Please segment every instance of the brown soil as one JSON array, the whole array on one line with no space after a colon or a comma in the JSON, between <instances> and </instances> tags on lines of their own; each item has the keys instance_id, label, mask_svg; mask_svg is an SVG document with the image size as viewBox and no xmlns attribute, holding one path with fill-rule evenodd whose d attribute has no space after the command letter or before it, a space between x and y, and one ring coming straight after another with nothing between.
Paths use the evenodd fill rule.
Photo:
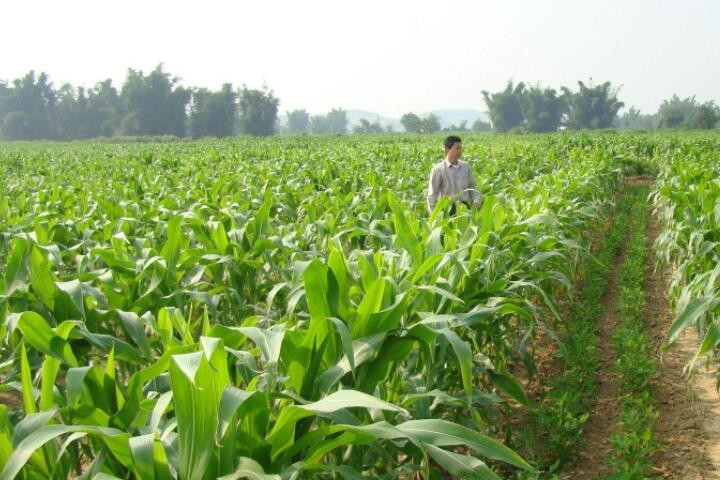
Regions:
<instances>
[{"instance_id":1,"label":"brown soil","mask_svg":"<svg viewBox=\"0 0 720 480\"><path fill-rule=\"evenodd\" d=\"M526 385L526 391L529 397L535 401L539 400L547 389L551 379L561 375L563 371L563 364L562 360L557 353L558 347L557 343L543 332L539 337L535 347L533 356L537 374Z\"/></svg>"},{"instance_id":2,"label":"brown soil","mask_svg":"<svg viewBox=\"0 0 720 480\"><path fill-rule=\"evenodd\" d=\"M647 186L654 184L654 178L646 175L642 175L644 176L639 176L627 177L624 184L625 188Z\"/></svg>"},{"instance_id":3,"label":"brown soil","mask_svg":"<svg viewBox=\"0 0 720 480\"><path fill-rule=\"evenodd\" d=\"M703 420L697 403L690 400L689 396L690 392L688 382L683 376L683 368L693 353L693 345L687 335L678 345L663 353L660 348L673 319L669 306L667 294L669 289L667 275L655 270L654 242L662 228L654 217L649 220L648 230L645 290L646 298L645 316L649 341L653 344L656 361L660 369L660 376L652 383L653 391L659 415L655 428L656 437L661 447L653 457L654 473L662 478L696 480L707 478L702 475L703 467Z\"/></svg>"},{"instance_id":4,"label":"brown soil","mask_svg":"<svg viewBox=\"0 0 720 480\"><path fill-rule=\"evenodd\" d=\"M697 366L691 381L695 400L693 412L702 428L702 442L695 442L701 446L696 447L696 456L702 457L702 476L696 477L705 480L720 480L720 398L716 385L717 364L712 362L709 366L701 365ZM688 329L686 334L677 341L678 348L693 353L699 345L699 340L694 329ZM697 451L699 447L702 451Z\"/></svg>"},{"instance_id":5,"label":"brown soil","mask_svg":"<svg viewBox=\"0 0 720 480\"><path fill-rule=\"evenodd\" d=\"M604 312L598 324L598 348L600 356L600 360L598 368L596 400L591 409L590 416L583 429L583 439L578 449L578 458L576 462L568 467L561 477L568 480L594 478L600 477L608 473L608 469L604 466L604 461L611 449L610 439L615 429L619 417L620 407L618 399L619 381L614 372L614 366L617 356L611 345L612 333L618 324L619 320L616 307L618 299L617 287L619 268L624 258L624 248L614 260L613 266L608 285L601 302Z\"/></svg>"},{"instance_id":6,"label":"brown soil","mask_svg":"<svg viewBox=\"0 0 720 480\"><path fill-rule=\"evenodd\" d=\"M0 391L0 404L6 405L11 410L15 410L22 409L22 395L18 392L11 388L7 388L6 390Z\"/></svg>"}]
</instances>

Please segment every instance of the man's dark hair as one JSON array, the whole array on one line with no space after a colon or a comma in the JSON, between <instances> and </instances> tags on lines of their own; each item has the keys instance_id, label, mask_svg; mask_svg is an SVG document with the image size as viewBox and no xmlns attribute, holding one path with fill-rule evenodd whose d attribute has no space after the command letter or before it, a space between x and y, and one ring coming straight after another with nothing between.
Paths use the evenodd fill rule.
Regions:
<instances>
[{"instance_id":1,"label":"man's dark hair","mask_svg":"<svg viewBox=\"0 0 720 480\"><path fill-rule=\"evenodd\" d=\"M455 143L461 143L461 139L459 136L451 135L447 137L446 137L444 141L445 151L450 150L448 149L452 148Z\"/></svg>"}]
</instances>

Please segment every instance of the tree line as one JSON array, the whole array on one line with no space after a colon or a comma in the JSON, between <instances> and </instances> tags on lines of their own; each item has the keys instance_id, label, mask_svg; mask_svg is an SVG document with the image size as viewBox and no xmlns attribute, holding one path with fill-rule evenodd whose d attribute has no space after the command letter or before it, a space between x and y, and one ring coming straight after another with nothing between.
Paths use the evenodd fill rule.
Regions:
<instances>
[{"instance_id":1,"label":"tree line","mask_svg":"<svg viewBox=\"0 0 720 480\"><path fill-rule=\"evenodd\" d=\"M488 122L478 119L468 128L467 121L463 121L458 124L453 124L445 128L441 128L440 119L433 113L421 117L412 112L404 114L399 120L406 132L421 133L431 133L441 131L461 132L470 131L488 131L492 130L492 125Z\"/></svg>"},{"instance_id":2,"label":"tree line","mask_svg":"<svg viewBox=\"0 0 720 480\"><path fill-rule=\"evenodd\" d=\"M344 134L349 132L347 112L339 107L323 115L311 115L303 109L286 112L287 120L281 129L278 118L279 99L267 87L252 89L244 85L238 89L228 82L217 90L181 86L178 78L166 72L159 66L147 75L138 70L129 69L125 81L118 89L110 80L100 81L92 89L65 84L56 90L47 74L31 72L11 82L0 81L0 138L11 140L32 140L39 139L66 140L124 136L222 137L244 134L260 136L278 133L299 134ZM509 80L503 90L496 92L481 91L491 123L479 119L470 126L465 122L442 129L439 118L433 113L422 117L410 111L399 120L406 132L431 133L441 131L552 132L562 129L595 129L714 128L720 119L720 111L713 101L701 103L694 96L682 99L676 95L663 102L656 114L643 114L633 106L620 117L617 113L626 105L618 99L619 89L606 82L596 85L579 81L576 91L563 86L559 90ZM352 129L352 133L379 133L392 131L392 127L363 119Z\"/></svg>"},{"instance_id":3,"label":"tree line","mask_svg":"<svg viewBox=\"0 0 720 480\"><path fill-rule=\"evenodd\" d=\"M222 137L240 134L265 135L275 134L279 101L267 87L252 89L245 86L236 89L228 82L216 91L205 88L187 88L179 84L179 79L164 71L161 64L147 75L138 70L129 69L124 83L118 88L109 80L102 81L88 89L65 84L56 90L46 73L36 74L32 71L24 76L9 83L0 81L0 135L7 140L33 140L37 139L68 140L118 136L165 136L201 138L209 136Z\"/></svg>"},{"instance_id":4,"label":"tree line","mask_svg":"<svg viewBox=\"0 0 720 480\"><path fill-rule=\"evenodd\" d=\"M478 119L469 129L465 122L447 128L456 131L489 131L522 133L526 132L541 133L557 131L562 128L581 129L596 129L612 127L618 112L625 104L618 99L618 90L613 88L610 82L597 85L588 85L578 81L579 89L575 92L564 86L560 91L539 86L528 86L522 82L516 84L510 79L503 90L496 92L481 91L491 123ZM435 132L440 130L440 123L434 115L429 115L422 118L413 113L407 113L400 119L406 131L421 133Z\"/></svg>"},{"instance_id":5,"label":"tree line","mask_svg":"<svg viewBox=\"0 0 720 480\"><path fill-rule=\"evenodd\" d=\"M539 85L529 86L522 82L516 84L512 81L508 81L504 90L492 93L486 91L482 92L494 130L501 132L520 132L524 131L536 133L553 132L561 128L576 129L599 129L612 127L618 112L625 104L618 99L619 90L609 82L596 85L588 85L581 81L578 82L578 89L574 91L567 87L561 87L560 91Z\"/></svg>"},{"instance_id":6,"label":"tree line","mask_svg":"<svg viewBox=\"0 0 720 480\"><path fill-rule=\"evenodd\" d=\"M122 136L166 136L198 138L209 137L224 137L243 134L259 136L271 135L280 132L278 115L279 99L266 87L254 89L243 86L235 89L231 83L224 84L217 90L183 87L178 79L165 71L160 64L151 73L145 74L140 70L129 69L124 82L118 89L111 80L101 81L91 88L76 87L66 83L56 89L46 73L37 74L33 71L11 82L0 81L0 138L11 140L67 140ZM309 115L304 109L287 112L287 122L282 129L282 133L348 134L347 111L337 108L324 115ZM377 125L366 121L354 130L370 133L377 131Z\"/></svg>"},{"instance_id":7,"label":"tree line","mask_svg":"<svg viewBox=\"0 0 720 480\"><path fill-rule=\"evenodd\" d=\"M682 99L674 94L670 99L664 100L655 114L643 114L639 109L632 107L617 120L617 127L622 129L639 130L650 130L659 128L680 129L710 129L715 128L720 120L720 108L712 101L701 103L693 96Z\"/></svg>"},{"instance_id":8,"label":"tree line","mask_svg":"<svg viewBox=\"0 0 720 480\"><path fill-rule=\"evenodd\" d=\"M337 108L332 110L325 115L310 115L306 110L302 109L286 112L287 121L281 133L296 134L304 134L308 133L319 134L344 134L348 133L348 124L347 111ZM373 133L368 131L367 133Z\"/></svg>"},{"instance_id":9,"label":"tree line","mask_svg":"<svg viewBox=\"0 0 720 480\"><path fill-rule=\"evenodd\" d=\"M713 100L701 103L694 96L682 99L675 95L663 101L656 114L642 114L637 108L632 107L620 117L618 111L626 105L618 99L619 88L613 88L610 82L594 85L587 85L579 80L577 91L572 91L566 87L562 87L559 92L554 89L537 86L527 86L523 83L515 84L510 80L503 91L492 93L482 91L494 129L501 132L515 131L550 132L563 128L574 129L595 129L610 128L648 130L659 128L668 129L711 129L716 127L720 118L720 110Z\"/></svg>"},{"instance_id":10,"label":"tree line","mask_svg":"<svg viewBox=\"0 0 720 480\"><path fill-rule=\"evenodd\" d=\"M510 79L503 90L496 92L481 91L491 123L478 120L469 128L465 122L444 129L455 131L489 131L522 133L527 132L538 133L553 132L563 129L604 129L611 128L648 130L658 128L711 129L716 127L720 119L720 110L713 101L699 103L695 96L681 99L676 94L663 102L656 114L643 114L633 106L620 117L617 113L626 105L618 99L619 88L614 88L610 81L595 85L579 81L577 91L563 86L559 89L528 85L522 82L516 84ZM440 131L440 124L435 114L421 117L411 112L400 118L406 132L429 133Z\"/></svg>"}]
</instances>

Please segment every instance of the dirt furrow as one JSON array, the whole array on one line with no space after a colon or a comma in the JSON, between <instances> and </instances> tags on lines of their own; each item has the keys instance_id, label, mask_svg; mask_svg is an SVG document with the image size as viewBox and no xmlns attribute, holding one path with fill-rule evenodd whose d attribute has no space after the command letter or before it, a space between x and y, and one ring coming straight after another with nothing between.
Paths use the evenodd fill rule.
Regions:
<instances>
[{"instance_id":1,"label":"dirt furrow","mask_svg":"<svg viewBox=\"0 0 720 480\"><path fill-rule=\"evenodd\" d=\"M669 280L668 275L655 269L656 259L654 249L654 242L662 228L654 216L648 223L648 253L645 278L646 306L645 316L648 327L648 338L653 344L660 375L653 383L653 391L659 415L655 427L659 448L654 457L654 472L664 478L693 480L718 477L703 477L703 419L697 403L692 401L687 379L683 375L684 366L690 358L697 343L693 344L688 331L680 341L670 349L663 353L662 343L673 319L668 300Z\"/></svg>"},{"instance_id":2,"label":"dirt furrow","mask_svg":"<svg viewBox=\"0 0 720 480\"><path fill-rule=\"evenodd\" d=\"M624 259L625 244L622 249L613 262L612 270L606 290L602 300L603 314L598 325L598 349L600 353L600 360L598 368L596 400L591 409L590 416L583 429L583 439L578 449L578 458L561 476L566 480L597 478L608 472L603 463L611 448L610 438L616 426L620 411L618 395L619 381L613 370L617 356L611 345L612 335L620 320L617 311L618 293L617 288L619 268Z\"/></svg>"}]
</instances>

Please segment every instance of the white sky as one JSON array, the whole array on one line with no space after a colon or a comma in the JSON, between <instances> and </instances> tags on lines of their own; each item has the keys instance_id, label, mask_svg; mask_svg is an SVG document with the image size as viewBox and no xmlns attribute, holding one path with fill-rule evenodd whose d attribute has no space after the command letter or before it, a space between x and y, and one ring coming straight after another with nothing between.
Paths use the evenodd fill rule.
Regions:
<instances>
[{"instance_id":1,"label":"white sky","mask_svg":"<svg viewBox=\"0 0 720 480\"><path fill-rule=\"evenodd\" d=\"M486 109L480 90L499 91L509 79L558 88L563 84L575 89L577 80L609 81L622 88L619 98L649 114L655 112L662 100L675 93L683 97L696 94L699 101L720 100L720 2L713 0L677 0L435 1L282 1L167 1L163 0L89 1L3 1L0 35L0 79L12 80L32 69L47 72L57 87L64 82L87 86L109 77L120 87L129 67L149 72L160 62L186 86L218 87L224 82L255 87L267 83L281 100L280 111L302 108L318 114L336 107L367 110L396 118L408 111L422 112L442 108Z\"/></svg>"}]
</instances>

